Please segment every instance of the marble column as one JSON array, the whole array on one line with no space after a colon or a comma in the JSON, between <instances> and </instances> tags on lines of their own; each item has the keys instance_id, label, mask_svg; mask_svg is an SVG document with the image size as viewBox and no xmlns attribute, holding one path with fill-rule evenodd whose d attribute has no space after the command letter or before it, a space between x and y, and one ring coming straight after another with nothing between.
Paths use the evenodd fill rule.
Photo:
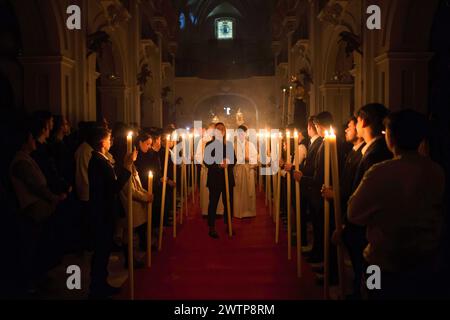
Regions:
<instances>
[{"instance_id":1,"label":"marble column","mask_svg":"<svg viewBox=\"0 0 450 320\"><path fill-rule=\"evenodd\" d=\"M418 111L425 113L427 112L428 96L428 74L429 62L433 54L429 52L386 52L376 57L375 60L377 68L377 99L385 104L392 110L399 110L403 108L413 108Z\"/></svg>"},{"instance_id":2,"label":"marble column","mask_svg":"<svg viewBox=\"0 0 450 320\"><path fill-rule=\"evenodd\" d=\"M339 128L346 122L348 118L351 114L351 109L353 97L353 84L330 83L326 83L320 86L321 98L326 110L332 113L335 121L335 125Z\"/></svg>"},{"instance_id":3,"label":"marble column","mask_svg":"<svg viewBox=\"0 0 450 320\"><path fill-rule=\"evenodd\" d=\"M24 69L24 92L27 92L24 98L24 103L27 109L31 111L44 108L48 108L52 113L66 116L73 107L73 90L71 90L73 80L73 72L75 65L75 61L64 56L35 56L31 57L21 57L20 60Z\"/></svg>"}]
</instances>

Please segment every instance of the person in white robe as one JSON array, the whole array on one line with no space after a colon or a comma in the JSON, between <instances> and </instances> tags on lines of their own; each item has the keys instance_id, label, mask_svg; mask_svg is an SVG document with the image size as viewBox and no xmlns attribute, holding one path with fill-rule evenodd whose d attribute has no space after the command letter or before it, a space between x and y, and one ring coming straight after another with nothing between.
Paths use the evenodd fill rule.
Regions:
<instances>
[{"instance_id":1,"label":"person in white robe","mask_svg":"<svg viewBox=\"0 0 450 320\"><path fill-rule=\"evenodd\" d=\"M201 213L205 218L208 214L209 198L209 190L207 187L207 179L208 169L203 162L204 156L204 150L206 145L212 138L212 132L215 128L215 124L210 124L208 129L204 131L202 138L196 147L195 154L195 160L196 164L201 164L200 177L200 184L199 188L200 192L200 203ZM221 196L220 197L217 210L217 215L224 215L224 209Z\"/></svg>"},{"instance_id":2,"label":"person in white robe","mask_svg":"<svg viewBox=\"0 0 450 320\"><path fill-rule=\"evenodd\" d=\"M234 217L239 218L256 217L256 170L258 167L258 154L256 146L247 138L247 127L241 125L238 129L236 149L237 165L236 163L234 173L235 177L234 198Z\"/></svg>"}]
</instances>

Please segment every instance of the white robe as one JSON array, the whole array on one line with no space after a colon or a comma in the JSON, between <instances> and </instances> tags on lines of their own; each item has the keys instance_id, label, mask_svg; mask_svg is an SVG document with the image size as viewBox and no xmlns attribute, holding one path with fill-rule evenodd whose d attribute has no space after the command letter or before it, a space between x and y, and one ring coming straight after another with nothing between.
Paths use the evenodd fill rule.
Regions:
<instances>
[{"instance_id":1,"label":"white robe","mask_svg":"<svg viewBox=\"0 0 450 320\"><path fill-rule=\"evenodd\" d=\"M243 144L238 143L236 149L237 163L234 170L235 179L234 196L234 217L238 218L255 217L256 215L256 173L258 157L256 147L251 143L247 141L245 145L245 152L244 149ZM246 157L248 161L245 163Z\"/></svg>"}]
</instances>

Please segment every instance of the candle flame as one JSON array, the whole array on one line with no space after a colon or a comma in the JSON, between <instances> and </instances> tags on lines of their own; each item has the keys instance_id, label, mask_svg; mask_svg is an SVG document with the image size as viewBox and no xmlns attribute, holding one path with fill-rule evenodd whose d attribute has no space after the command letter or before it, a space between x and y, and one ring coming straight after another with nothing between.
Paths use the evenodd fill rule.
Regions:
<instances>
[{"instance_id":1,"label":"candle flame","mask_svg":"<svg viewBox=\"0 0 450 320\"><path fill-rule=\"evenodd\" d=\"M325 130L325 138L328 138L329 137L329 133L328 130Z\"/></svg>"},{"instance_id":2,"label":"candle flame","mask_svg":"<svg viewBox=\"0 0 450 320\"><path fill-rule=\"evenodd\" d=\"M130 131L127 136L129 138L131 138L133 136L133 132L131 131Z\"/></svg>"},{"instance_id":3,"label":"candle flame","mask_svg":"<svg viewBox=\"0 0 450 320\"><path fill-rule=\"evenodd\" d=\"M294 138L298 138L298 133L295 129L294 134Z\"/></svg>"},{"instance_id":4,"label":"candle flame","mask_svg":"<svg viewBox=\"0 0 450 320\"><path fill-rule=\"evenodd\" d=\"M330 126L330 135L331 137L335 137L335 132L333 128L333 127Z\"/></svg>"},{"instance_id":5,"label":"candle flame","mask_svg":"<svg viewBox=\"0 0 450 320\"><path fill-rule=\"evenodd\" d=\"M191 132L189 135L190 140L191 139L193 138L193 134Z\"/></svg>"},{"instance_id":6,"label":"candle flame","mask_svg":"<svg viewBox=\"0 0 450 320\"><path fill-rule=\"evenodd\" d=\"M294 89L293 88L293 86L290 86L290 90Z\"/></svg>"},{"instance_id":7,"label":"candle flame","mask_svg":"<svg viewBox=\"0 0 450 320\"><path fill-rule=\"evenodd\" d=\"M266 136L265 134L266 138L268 138L270 137L270 133L268 132L266 132Z\"/></svg>"},{"instance_id":8,"label":"candle flame","mask_svg":"<svg viewBox=\"0 0 450 320\"><path fill-rule=\"evenodd\" d=\"M149 171L149 175L148 176L149 178L153 178L153 172L151 171Z\"/></svg>"},{"instance_id":9,"label":"candle flame","mask_svg":"<svg viewBox=\"0 0 450 320\"><path fill-rule=\"evenodd\" d=\"M178 137L176 133L174 133L173 136L173 141L177 141L178 139Z\"/></svg>"},{"instance_id":10,"label":"candle flame","mask_svg":"<svg viewBox=\"0 0 450 320\"><path fill-rule=\"evenodd\" d=\"M286 137L289 139L291 135L290 131L286 131Z\"/></svg>"}]
</instances>

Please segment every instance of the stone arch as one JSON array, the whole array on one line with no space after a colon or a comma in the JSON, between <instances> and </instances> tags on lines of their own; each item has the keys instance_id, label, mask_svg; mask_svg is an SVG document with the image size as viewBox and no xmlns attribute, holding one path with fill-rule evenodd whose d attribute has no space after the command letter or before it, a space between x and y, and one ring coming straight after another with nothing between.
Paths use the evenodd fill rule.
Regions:
<instances>
[{"instance_id":1,"label":"stone arch","mask_svg":"<svg viewBox=\"0 0 450 320\"><path fill-rule=\"evenodd\" d=\"M27 55L56 55L61 54L62 50L63 37L62 33L66 30L60 25L61 17L58 13L56 6L52 1L50 5L43 5L38 1L16 0L18 1L11 1L16 13L20 26L23 44L24 54Z\"/></svg>"},{"instance_id":2,"label":"stone arch","mask_svg":"<svg viewBox=\"0 0 450 320\"><path fill-rule=\"evenodd\" d=\"M340 79L335 79L336 72L340 71L345 72L349 72L352 68L353 59L353 55L349 57L345 56L345 43L339 43L339 34L343 31L348 31L348 29L343 26L336 26L330 34L330 40L326 49L324 59L325 63L322 75L322 81L326 83L329 82L335 82ZM344 78L343 82L347 83L351 83L352 79L348 78ZM345 77L347 77L351 74L346 74Z\"/></svg>"},{"instance_id":3,"label":"stone arch","mask_svg":"<svg viewBox=\"0 0 450 320\"><path fill-rule=\"evenodd\" d=\"M206 101L215 97L226 96L236 97L240 98L249 102L249 107L250 105L255 113L255 121L254 125L256 129L257 128L259 124L259 111L255 102L252 98L246 95L236 92L232 91L230 92L212 92L208 94L201 96L203 97L198 98L194 105L194 116L197 116L202 103ZM202 125L206 125L208 124L204 124ZM198 119L193 119L196 120Z\"/></svg>"},{"instance_id":4,"label":"stone arch","mask_svg":"<svg viewBox=\"0 0 450 320\"><path fill-rule=\"evenodd\" d=\"M404 50L423 51L427 51L429 47L429 38L433 22L438 5L439 0L433 0L429 1L412 1L408 2L398 1L386 1L388 7L384 10L385 14L383 17L386 21L381 43L379 44L387 51L399 51Z\"/></svg>"}]
</instances>

